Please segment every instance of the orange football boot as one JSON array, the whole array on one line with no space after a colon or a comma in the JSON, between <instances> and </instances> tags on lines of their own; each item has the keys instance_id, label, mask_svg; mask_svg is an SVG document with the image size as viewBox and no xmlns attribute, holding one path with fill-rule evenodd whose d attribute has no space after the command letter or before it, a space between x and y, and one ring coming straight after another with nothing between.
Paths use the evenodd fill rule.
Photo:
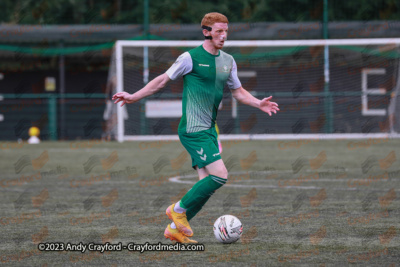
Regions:
<instances>
[{"instance_id":1,"label":"orange football boot","mask_svg":"<svg viewBox=\"0 0 400 267\"><path fill-rule=\"evenodd\" d=\"M166 211L166 215L174 222L176 226L179 231L180 232L186 236L190 237L193 236L193 232L191 228L187 219L186 212L182 213L178 213L174 211L174 208L175 204L173 204L169 206Z\"/></svg>"},{"instance_id":2,"label":"orange football boot","mask_svg":"<svg viewBox=\"0 0 400 267\"><path fill-rule=\"evenodd\" d=\"M189 239L189 238L184 235L177 229L172 229L169 224L165 230L164 235L166 239L170 239L171 241L175 241L181 243L198 243L197 241Z\"/></svg>"}]
</instances>

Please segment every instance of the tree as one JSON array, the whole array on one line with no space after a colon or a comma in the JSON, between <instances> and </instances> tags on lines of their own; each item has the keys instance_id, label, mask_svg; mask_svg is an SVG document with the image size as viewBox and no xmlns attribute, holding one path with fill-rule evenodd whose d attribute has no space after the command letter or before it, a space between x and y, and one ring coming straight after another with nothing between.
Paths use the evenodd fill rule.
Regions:
<instances>
[{"instance_id":1,"label":"tree","mask_svg":"<svg viewBox=\"0 0 400 267\"><path fill-rule=\"evenodd\" d=\"M204 14L216 11L227 15L230 22L285 22L308 21L321 21L323 12L323 0L196 0L169 0L161 1L149 0L150 6L149 17L152 24L173 23L187 24L199 23ZM0 17L0 23L21 24L125 24L143 24L143 6L144 0L34 0L1 0ZM329 0L329 21L352 21L389 20L400 20L400 2L396 0L363 0L341 1Z\"/></svg>"}]
</instances>

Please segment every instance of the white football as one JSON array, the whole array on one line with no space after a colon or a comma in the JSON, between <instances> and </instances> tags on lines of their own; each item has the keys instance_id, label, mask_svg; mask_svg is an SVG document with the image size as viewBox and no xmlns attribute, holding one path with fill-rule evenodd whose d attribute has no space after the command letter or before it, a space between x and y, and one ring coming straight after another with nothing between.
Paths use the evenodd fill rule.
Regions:
<instances>
[{"instance_id":1,"label":"white football","mask_svg":"<svg viewBox=\"0 0 400 267\"><path fill-rule=\"evenodd\" d=\"M243 227L242 224L238 218L234 216L230 215L223 215L216 220L213 228L214 234L217 240L223 243L233 243L240 239L241 236L243 231Z\"/></svg>"}]
</instances>

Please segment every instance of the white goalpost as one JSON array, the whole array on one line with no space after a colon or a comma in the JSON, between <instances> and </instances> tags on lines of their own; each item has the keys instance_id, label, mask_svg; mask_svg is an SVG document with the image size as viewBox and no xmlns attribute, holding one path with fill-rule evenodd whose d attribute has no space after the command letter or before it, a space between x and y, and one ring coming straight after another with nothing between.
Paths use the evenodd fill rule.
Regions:
<instances>
[{"instance_id":1,"label":"white goalpost","mask_svg":"<svg viewBox=\"0 0 400 267\"><path fill-rule=\"evenodd\" d=\"M230 95L229 90L224 91L223 108L219 111L217 121L221 132L219 136L221 140L342 139L400 138L399 104L400 78L400 38L383 38L377 39L283 40L261 40L227 41L223 50L232 55L238 65L238 75L244 88L260 99L272 94L282 110L272 117L263 116L254 109L238 104ZM204 41L116 41L110 66L109 79L117 79L112 93L124 91L133 93L143 87L148 76L150 80L166 71L180 54L202 44ZM123 108L118 107L116 111L117 121L115 137L119 142L128 141L145 141L178 140L176 129L180 116L179 112L182 82L174 82L167 90L133 105L126 105L128 117L124 116ZM329 47L329 55L323 52L325 47ZM329 58L328 64L322 63ZM155 106L157 111L151 111Z\"/></svg>"}]
</instances>

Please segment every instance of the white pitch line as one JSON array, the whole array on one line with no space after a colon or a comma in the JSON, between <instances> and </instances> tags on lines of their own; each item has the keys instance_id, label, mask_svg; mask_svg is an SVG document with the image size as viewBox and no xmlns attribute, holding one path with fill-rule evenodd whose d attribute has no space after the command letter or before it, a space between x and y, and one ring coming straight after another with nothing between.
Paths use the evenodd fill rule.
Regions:
<instances>
[{"instance_id":1,"label":"white pitch line","mask_svg":"<svg viewBox=\"0 0 400 267\"><path fill-rule=\"evenodd\" d=\"M326 187L306 186L285 186L263 185L251 185L229 184L225 184L224 186L232 187L245 188L252 188L254 187L259 188L284 189L298 189L311 190L322 189ZM193 175L187 175L183 177L178 175L178 176L173 177L169 178L170 183L171 182L185 184L194 184L197 182L193 181L182 181L181 179L191 178L195 178L198 176L195 174ZM345 191L387 191L387 189L379 190L376 189L366 190L362 188L342 188L338 187L340 188L330 188L330 190ZM243 174L243 172L233 172L230 174ZM336 181L334 180L325 180L328 181ZM251 172L254 173L261 173L259 172ZM314 180L317 181L323 181L321 180Z\"/></svg>"},{"instance_id":2,"label":"white pitch line","mask_svg":"<svg viewBox=\"0 0 400 267\"><path fill-rule=\"evenodd\" d=\"M270 185L240 185L230 184L226 184L223 186L234 187L241 187L250 188L254 187L273 188L277 188L302 189L323 189L319 187L312 187L314 186L306 187L294 187L292 186L282 187ZM179 176L175 176L177 177L173 177L169 178L169 181L177 183L188 184L195 184L195 182L189 181L183 181L179 180L182 178ZM188 176L184 178L193 178L197 176L189 177Z\"/></svg>"}]
</instances>

